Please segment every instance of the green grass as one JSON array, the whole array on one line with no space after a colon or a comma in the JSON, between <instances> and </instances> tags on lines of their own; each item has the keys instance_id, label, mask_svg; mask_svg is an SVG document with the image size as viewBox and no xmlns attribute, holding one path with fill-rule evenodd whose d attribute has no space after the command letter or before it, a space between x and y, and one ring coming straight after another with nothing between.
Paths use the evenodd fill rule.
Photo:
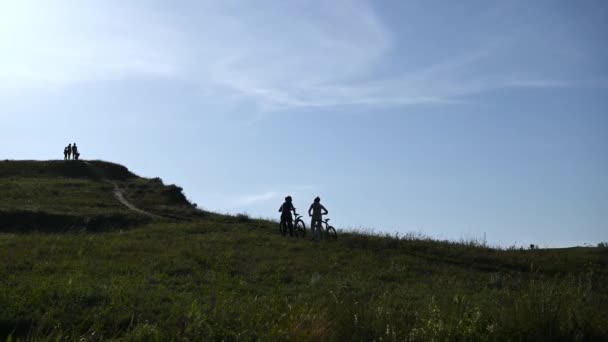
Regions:
<instances>
[{"instance_id":1,"label":"green grass","mask_svg":"<svg viewBox=\"0 0 608 342\"><path fill-rule=\"evenodd\" d=\"M116 201L112 193L112 186L106 183L83 179L57 178L12 178L5 178L0 186L2 197L0 204L0 210L11 211L15 210L36 211L44 211L57 214L74 213L84 215L91 215L107 213L128 213L128 209Z\"/></svg>"},{"instance_id":2,"label":"green grass","mask_svg":"<svg viewBox=\"0 0 608 342\"><path fill-rule=\"evenodd\" d=\"M108 229L93 233L89 230L21 231L13 229L0 235L0 340L71 340L170 341L231 340L290 340L463 341L476 340L535 341L608 340L608 249L588 248L541 250L492 249L473 243L455 243L410 236L399 238L359 233L340 233L338 241L315 243L307 239L292 239L279 236L276 222L240 218L197 211L178 195L177 187L165 186L161 181L131 177L115 179L133 203L150 212L159 211L181 219L149 219L145 222L130 221L119 230ZM0 199L1 210L21 215L29 209L19 203L34 202L35 210L63 214L75 203L88 203L69 214L84 218L99 215L132 215L122 208L96 207L97 200L113 207L111 189L94 176L76 177L27 170L20 178L18 165L11 165L12 173L8 174L0 161L0 189L23 195ZM82 197L82 202L52 193L54 187L67 188L65 183L84 184L71 196ZM31 186L39 178L52 185ZM16 193L13 187L32 189ZM53 194L55 201L48 201L48 194Z\"/></svg>"},{"instance_id":3,"label":"green grass","mask_svg":"<svg viewBox=\"0 0 608 342\"><path fill-rule=\"evenodd\" d=\"M151 179L139 178L133 180L118 182L118 185L123 189L127 199L139 208L169 218L181 220L190 220L202 218L205 214L195 208L185 197L182 192L182 188L175 185L165 186L161 179L157 178Z\"/></svg>"}]
</instances>

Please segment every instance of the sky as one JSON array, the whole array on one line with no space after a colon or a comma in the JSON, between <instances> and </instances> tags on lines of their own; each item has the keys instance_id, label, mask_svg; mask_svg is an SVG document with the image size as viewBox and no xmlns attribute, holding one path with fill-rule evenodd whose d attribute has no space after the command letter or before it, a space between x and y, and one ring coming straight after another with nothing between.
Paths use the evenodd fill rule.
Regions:
<instances>
[{"instance_id":1,"label":"sky","mask_svg":"<svg viewBox=\"0 0 608 342\"><path fill-rule=\"evenodd\" d=\"M83 159L99 159L120 163L143 177L161 177L165 182L182 186L187 197L204 209L225 213L246 213L255 217L276 218L284 196L291 195L299 212L305 214L314 197L320 196L335 227L403 235L411 232L440 239L460 240L483 239L495 246L567 247L608 241L608 3L604 1L465 1L461 2L385 0L286 1L0 0L0 159L61 159L64 145L77 141Z\"/></svg>"}]
</instances>

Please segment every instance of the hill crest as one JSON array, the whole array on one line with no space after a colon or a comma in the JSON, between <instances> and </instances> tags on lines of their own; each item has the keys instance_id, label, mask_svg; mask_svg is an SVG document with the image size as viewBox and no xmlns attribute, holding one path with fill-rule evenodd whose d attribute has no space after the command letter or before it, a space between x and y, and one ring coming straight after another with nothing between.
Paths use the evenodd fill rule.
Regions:
<instances>
[{"instance_id":1,"label":"hill crest","mask_svg":"<svg viewBox=\"0 0 608 342\"><path fill-rule=\"evenodd\" d=\"M17 161L6 160L0 162L0 190L3 194L0 204L0 231L61 230L101 230L120 229L148 222L162 220L189 220L205 215L184 196L181 187L174 185L165 185L160 178L146 178L136 175L123 165L99 160L87 161L35 161L31 160Z\"/></svg>"}]
</instances>

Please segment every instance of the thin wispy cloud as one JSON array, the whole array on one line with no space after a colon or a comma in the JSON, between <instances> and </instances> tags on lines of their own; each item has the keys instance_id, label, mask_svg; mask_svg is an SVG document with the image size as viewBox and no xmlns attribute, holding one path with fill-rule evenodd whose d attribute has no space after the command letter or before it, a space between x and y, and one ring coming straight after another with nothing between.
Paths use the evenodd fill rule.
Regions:
<instances>
[{"instance_id":1,"label":"thin wispy cloud","mask_svg":"<svg viewBox=\"0 0 608 342\"><path fill-rule=\"evenodd\" d=\"M276 202L277 207L285 196L289 195L300 199L310 197L311 201L316 196L319 188L319 186L300 184L274 184L266 186L266 189L256 192L240 194L233 194L229 195L223 194L217 194L218 200L226 204L227 207L233 209L246 209L254 207L261 204L267 205L267 202Z\"/></svg>"},{"instance_id":2,"label":"thin wispy cloud","mask_svg":"<svg viewBox=\"0 0 608 342\"><path fill-rule=\"evenodd\" d=\"M255 4L200 2L190 3L177 10L159 5L138 6L114 1L96 1L84 3L61 1L7 0L0 5L0 90L72 85L83 82L117 80L142 77L177 79L200 88L202 94L211 94L214 101L252 103L261 111L300 107L325 107L351 105L392 106L419 104L443 104L457 102L463 97L501 88L548 88L574 86L572 81L541 77L525 69L517 79L508 78L509 72L494 68L491 72L470 73L481 63L490 63L501 51L495 42L483 43L473 51L440 56L424 66L412 66L391 60L393 51L401 46L394 32L368 1L356 0L281 3L262 1ZM378 77L375 72L391 62L395 70L390 76Z\"/></svg>"},{"instance_id":3,"label":"thin wispy cloud","mask_svg":"<svg viewBox=\"0 0 608 342\"><path fill-rule=\"evenodd\" d=\"M280 197L279 193L274 191L267 191L261 193L255 194L239 195L233 202L233 206L236 207L248 206L256 203L269 201L276 199Z\"/></svg>"}]
</instances>

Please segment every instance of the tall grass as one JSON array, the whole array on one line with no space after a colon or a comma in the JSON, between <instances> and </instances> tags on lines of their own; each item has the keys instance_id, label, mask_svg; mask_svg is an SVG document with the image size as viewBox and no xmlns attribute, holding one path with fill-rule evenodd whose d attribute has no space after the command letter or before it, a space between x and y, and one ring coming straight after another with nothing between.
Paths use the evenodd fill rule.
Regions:
<instances>
[{"instance_id":1,"label":"tall grass","mask_svg":"<svg viewBox=\"0 0 608 342\"><path fill-rule=\"evenodd\" d=\"M343 233L338 241L315 243L308 240L284 238L278 234L274 223L257 220L242 222L235 218L212 216L198 223L153 224L129 231L95 234L0 234L0 258L4 266L0 271L0 339L27 340L123 340L127 341L206 340L372 340L381 341L508 340L604 340L608 334L604 319L608 313L606 284L607 274L601 249L510 251L454 243ZM530 267L530 262L551 263L558 267Z\"/></svg>"}]
</instances>

